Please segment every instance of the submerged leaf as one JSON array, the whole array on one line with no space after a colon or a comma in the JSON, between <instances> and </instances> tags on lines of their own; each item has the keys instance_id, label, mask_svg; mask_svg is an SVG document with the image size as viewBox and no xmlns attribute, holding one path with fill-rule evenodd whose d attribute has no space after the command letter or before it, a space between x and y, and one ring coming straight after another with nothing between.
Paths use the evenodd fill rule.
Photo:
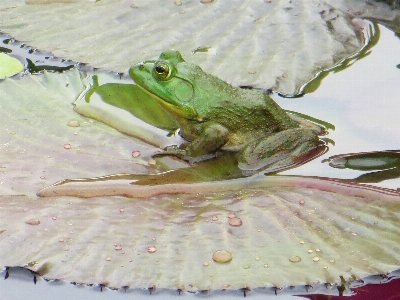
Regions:
<instances>
[{"instance_id":1,"label":"submerged leaf","mask_svg":"<svg viewBox=\"0 0 400 300\"><path fill-rule=\"evenodd\" d=\"M329 165L334 168L344 169L345 168L355 170L364 171L365 173L350 181L353 181L363 183L372 183L381 182L385 180L392 179L400 177L400 152L397 150L387 150L385 151L366 152L335 155L323 161L324 162L329 162ZM377 171L375 172L371 172L367 173L367 171Z\"/></svg>"}]
</instances>

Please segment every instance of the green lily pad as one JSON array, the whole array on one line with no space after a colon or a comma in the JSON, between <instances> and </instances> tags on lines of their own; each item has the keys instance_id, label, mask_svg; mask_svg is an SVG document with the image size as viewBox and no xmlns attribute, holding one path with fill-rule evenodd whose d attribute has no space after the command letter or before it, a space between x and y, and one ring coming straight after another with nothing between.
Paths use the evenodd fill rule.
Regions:
<instances>
[{"instance_id":1,"label":"green lily pad","mask_svg":"<svg viewBox=\"0 0 400 300\"><path fill-rule=\"evenodd\" d=\"M0 53L0 79L4 79L6 77L10 77L23 71L23 67L24 68L22 64L19 60L12 57L4 53Z\"/></svg>"}]
</instances>

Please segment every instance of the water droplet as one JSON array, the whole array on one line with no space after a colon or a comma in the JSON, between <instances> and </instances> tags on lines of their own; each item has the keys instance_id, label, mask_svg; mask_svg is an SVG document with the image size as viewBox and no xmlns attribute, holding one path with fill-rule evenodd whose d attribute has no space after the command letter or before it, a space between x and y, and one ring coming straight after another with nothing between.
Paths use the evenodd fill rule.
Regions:
<instances>
[{"instance_id":1,"label":"water droplet","mask_svg":"<svg viewBox=\"0 0 400 300\"><path fill-rule=\"evenodd\" d=\"M58 217L54 216L53 215L52 220L57 220L57 218Z\"/></svg>"},{"instance_id":2,"label":"water droplet","mask_svg":"<svg viewBox=\"0 0 400 300\"><path fill-rule=\"evenodd\" d=\"M200 2L204 4L211 3L215 0L200 0Z\"/></svg>"},{"instance_id":3,"label":"water droplet","mask_svg":"<svg viewBox=\"0 0 400 300\"><path fill-rule=\"evenodd\" d=\"M111 261L111 257L106 257L106 259L105 257L106 261Z\"/></svg>"},{"instance_id":4,"label":"water droplet","mask_svg":"<svg viewBox=\"0 0 400 300\"><path fill-rule=\"evenodd\" d=\"M247 265L242 268L246 269L249 269L251 267Z\"/></svg>"},{"instance_id":5,"label":"water droplet","mask_svg":"<svg viewBox=\"0 0 400 300\"><path fill-rule=\"evenodd\" d=\"M283 73L282 76L283 78L287 78L288 77L287 73Z\"/></svg>"},{"instance_id":6,"label":"water droplet","mask_svg":"<svg viewBox=\"0 0 400 300\"><path fill-rule=\"evenodd\" d=\"M261 259L258 257L256 257L255 260L258 261Z\"/></svg>"},{"instance_id":7,"label":"water droplet","mask_svg":"<svg viewBox=\"0 0 400 300\"><path fill-rule=\"evenodd\" d=\"M208 262L204 262L203 265L204 266L206 267L210 265L209 264Z\"/></svg>"},{"instance_id":8,"label":"water droplet","mask_svg":"<svg viewBox=\"0 0 400 300\"><path fill-rule=\"evenodd\" d=\"M155 241L156 239L156 237L153 237L152 240Z\"/></svg>"},{"instance_id":9,"label":"water droplet","mask_svg":"<svg viewBox=\"0 0 400 300\"><path fill-rule=\"evenodd\" d=\"M332 264L336 263L335 262L335 260L332 259L328 261L331 263Z\"/></svg>"},{"instance_id":10,"label":"water droplet","mask_svg":"<svg viewBox=\"0 0 400 300\"><path fill-rule=\"evenodd\" d=\"M141 152L139 151L133 151L132 153L132 157L139 157L141 154Z\"/></svg>"},{"instance_id":11,"label":"water droplet","mask_svg":"<svg viewBox=\"0 0 400 300\"><path fill-rule=\"evenodd\" d=\"M29 225L39 225L40 223L40 221L39 220L31 219L24 222Z\"/></svg>"},{"instance_id":12,"label":"water droplet","mask_svg":"<svg viewBox=\"0 0 400 300\"><path fill-rule=\"evenodd\" d=\"M213 216L211 219L213 220L211 221L217 221L218 219L218 217L217 216Z\"/></svg>"},{"instance_id":13,"label":"water droplet","mask_svg":"<svg viewBox=\"0 0 400 300\"><path fill-rule=\"evenodd\" d=\"M122 247L120 244L119 246L115 246L114 249L117 250L121 250L122 248Z\"/></svg>"},{"instance_id":14,"label":"water droplet","mask_svg":"<svg viewBox=\"0 0 400 300\"><path fill-rule=\"evenodd\" d=\"M300 244L304 244L305 242L304 241L300 241Z\"/></svg>"},{"instance_id":15,"label":"water droplet","mask_svg":"<svg viewBox=\"0 0 400 300\"><path fill-rule=\"evenodd\" d=\"M121 265L121 267L124 267L124 265Z\"/></svg>"},{"instance_id":16,"label":"water droplet","mask_svg":"<svg viewBox=\"0 0 400 300\"><path fill-rule=\"evenodd\" d=\"M175 5L179 6L182 5L182 1L176 0L174 1Z\"/></svg>"},{"instance_id":17,"label":"water droplet","mask_svg":"<svg viewBox=\"0 0 400 300\"><path fill-rule=\"evenodd\" d=\"M351 235L356 236L357 236L357 233L355 232L351 232Z\"/></svg>"},{"instance_id":18,"label":"water droplet","mask_svg":"<svg viewBox=\"0 0 400 300\"><path fill-rule=\"evenodd\" d=\"M268 266L268 264L264 264L264 268L267 268Z\"/></svg>"},{"instance_id":19,"label":"water droplet","mask_svg":"<svg viewBox=\"0 0 400 300\"><path fill-rule=\"evenodd\" d=\"M119 208L120 213L121 212L124 212L124 208Z\"/></svg>"},{"instance_id":20,"label":"water droplet","mask_svg":"<svg viewBox=\"0 0 400 300\"><path fill-rule=\"evenodd\" d=\"M315 256L314 258L313 256L313 261L316 262L317 262L321 259L319 257Z\"/></svg>"},{"instance_id":21,"label":"water droplet","mask_svg":"<svg viewBox=\"0 0 400 300\"><path fill-rule=\"evenodd\" d=\"M223 284L223 289L226 289L230 287L230 284L225 284L224 286Z\"/></svg>"},{"instance_id":22,"label":"water droplet","mask_svg":"<svg viewBox=\"0 0 400 300\"><path fill-rule=\"evenodd\" d=\"M241 226L242 224L242 220L239 218L233 218L229 220L229 224L232 226Z\"/></svg>"},{"instance_id":23,"label":"water droplet","mask_svg":"<svg viewBox=\"0 0 400 300\"><path fill-rule=\"evenodd\" d=\"M40 176L40 179L45 179L45 176Z\"/></svg>"},{"instance_id":24,"label":"water droplet","mask_svg":"<svg viewBox=\"0 0 400 300\"><path fill-rule=\"evenodd\" d=\"M294 257L290 257L289 260L291 262L296 263L301 261L301 258L298 256L292 256Z\"/></svg>"},{"instance_id":25,"label":"water droplet","mask_svg":"<svg viewBox=\"0 0 400 300\"><path fill-rule=\"evenodd\" d=\"M64 144L64 148L67 149L71 149L71 145L69 144Z\"/></svg>"},{"instance_id":26,"label":"water droplet","mask_svg":"<svg viewBox=\"0 0 400 300\"><path fill-rule=\"evenodd\" d=\"M225 263L231 261L233 257L231 252L230 252L226 250L218 250L213 253L213 255L212 259L216 262L221 263Z\"/></svg>"},{"instance_id":27,"label":"water droplet","mask_svg":"<svg viewBox=\"0 0 400 300\"><path fill-rule=\"evenodd\" d=\"M316 252L320 252L321 250L318 248L315 249Z\"/></svg>"},{"instance_id":28,"label":"water droplet","mask_svg":"<svg viewBox=\"0 0 400 300\"><path fill-rule=\"evenodd\" d=\"M156 164L156 160L152 159L151 159L148 161L149 165L155 165Z\"/></svg>"},{"instance_id":29,"label":"water droplet","mask_svg":"<svg viewBox=\"0 0 400 300\"><path fill-rule=\"evenodd\" d=\"M76 120L71 120L68 124L68 126L73 127L79 127L80 125L80 123Z\"/></svg>"},{"instance_id":30,"label":"water droplet","mask_svg":"<svg viewBox=\"0 0 400 300\"><path fill-rule=\"evenodd\" d=\"M324 265L326 266L323 266L324 269L328 269L328 266Z\"/></svg>"},{"instance_id":31,"label":"water droplet","mask_svg":"<svg viewBox=\"0 0 400 300\"><path fill-rule=\"evenodd\" d=\"M148 253L154 253L156 250L155 246L151 246L147 248Z\"/></svg>"},{"instance_id":32,"label":"water droplet","mask_svg":"<svg viewBox=\"0 0 400 300\"><path fill-rule=\"evenodd\" d=\"M315 252L311 249L310 249L306 252L311 253Z\"/></svg>"},{"instance_id":33,"label":"water droplet","mask_svg":"<svg viewBox=\"0 0 400 300\"><path fill-rule=\"evenodd\" d=\"M233 219L231 218L236 218L236 214L234 213L229 213L228 216L228 218Z\"/></svg>"},{"instance_id":34,"label":"water droplet","mask_svg":"<svg viewBox=\"0 0 400 300\"><path fill-rule=\"evenodd\" d=\"M59 241L60 242L64 242L64 239L60 238Z\"/></svg>"},{"instance_id":35,"label":"water droplet","mask_svg":"<svg viewBox=\"0 0 400 300\"><path fill-rule=\"evenodd\" d=\"M299 202L300 205L304 205L305 204L305 200L304 199L300 199Z\"/></svg>"}]
</instances>

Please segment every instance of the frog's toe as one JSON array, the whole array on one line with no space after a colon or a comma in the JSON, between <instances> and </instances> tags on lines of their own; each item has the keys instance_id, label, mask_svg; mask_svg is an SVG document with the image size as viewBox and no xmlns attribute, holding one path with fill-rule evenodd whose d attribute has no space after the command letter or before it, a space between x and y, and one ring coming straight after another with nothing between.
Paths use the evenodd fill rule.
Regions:
<instances>
[{"instance_id":1,"label":"frog's toe","mask_svg":"<svg viewBox=\"0 0 400 300\"><path fill-rule=\"evenodd\" d=\"M183 158L187 156L187 154L186 150L181 149L176 146L170 146L166 148L165 149L164 151L160 151L153 154L152 157L169 156L175 156L181 158Z\"/></svg>"}]
</instances>

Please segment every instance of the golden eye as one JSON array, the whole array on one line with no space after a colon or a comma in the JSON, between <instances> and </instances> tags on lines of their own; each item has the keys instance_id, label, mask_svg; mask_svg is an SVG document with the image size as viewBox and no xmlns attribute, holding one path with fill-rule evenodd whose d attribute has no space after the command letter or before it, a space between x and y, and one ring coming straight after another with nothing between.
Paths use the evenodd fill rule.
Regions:
<instances>
[{"instance_id":1,"label":"golden eye","mask_svg":"<svg viewBox=\"0 0 400 300\"><path fill-rule=\"evenodd\" d=\"M170 71L169 65L165 62L159 61L160 62L156 62L154 67L153 72L156 78L160 80L167 80L170 76L171 72Z\"/></svg>"}]
</instances>

